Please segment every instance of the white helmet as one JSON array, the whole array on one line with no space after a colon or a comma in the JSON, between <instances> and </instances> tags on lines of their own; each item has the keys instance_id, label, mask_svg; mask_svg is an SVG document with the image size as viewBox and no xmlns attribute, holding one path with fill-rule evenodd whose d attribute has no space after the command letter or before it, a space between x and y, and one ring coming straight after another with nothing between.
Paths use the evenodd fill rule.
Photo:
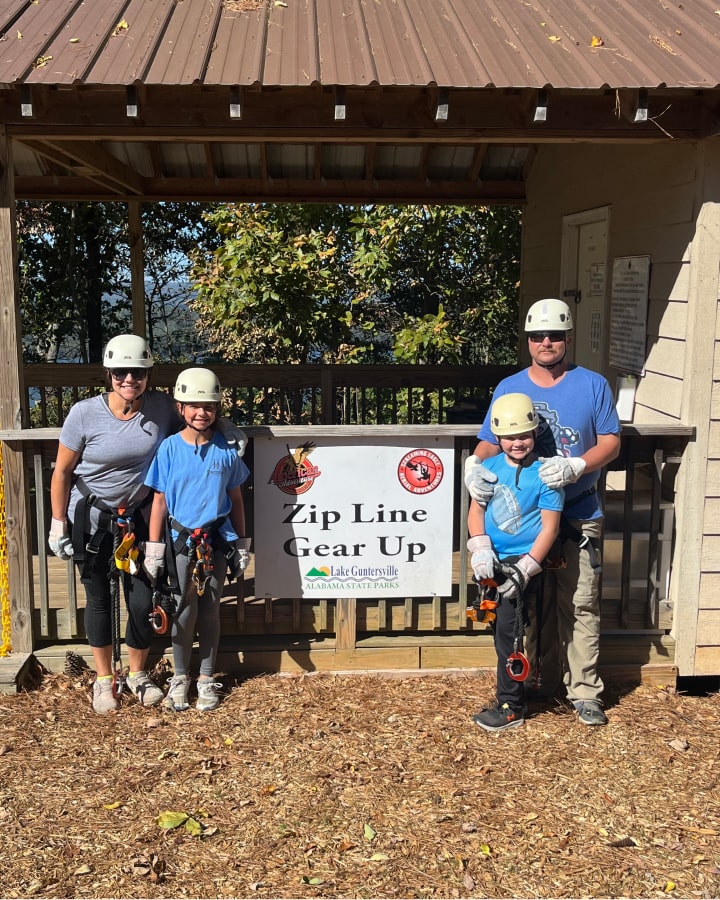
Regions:
<instances>
[{"instance_id":1,"label":"white helmet","mask_svg":"<svg viewBox=\"0 0 720 900\"><path fill-rule=\"evenodd\" d=\"M539 420L530 397L521 393L509 393L498 398L493 404L491 410L490 426L492 433L499 437L508 437L532 431L538 427Z\"/></svg>"},{"instance_id":2,"label":"white helmet","mask_svg":"<svg viewBox=\"0 0 720 900\"><path fill-rule=\"evenodd\" d=\"M150 369L153 365L153 358L147 341L138 335L130 334L124 334L112 338L107 344L104 352L103 365L109 369L117 369L122 367L133 368L143 368Z\"/></svg>"},{"instance_id":3,"label":"white helmet","mask_svg":"<svg viewBox=\"0 0 720 900\"><path fill-rule=\"evenodd\" d=\"M552 298L535 301L528 311L525 322L525 332L558 331L571 331L573 327L572 315L569 307L563 300Z\"/></svg>"},{"instance_id":4,"label":"white helmet","mask_svg":"<svg viewBox=\"0 0 720 900\"><path fill-rule=\"evenodd\" d=\"M184 403L188 402L193 403L221 403L221 388L217 376L207 368L196 367L186 369L179 374L174 389L174 399L179 402Z\"/></svg>"}]
</instances>

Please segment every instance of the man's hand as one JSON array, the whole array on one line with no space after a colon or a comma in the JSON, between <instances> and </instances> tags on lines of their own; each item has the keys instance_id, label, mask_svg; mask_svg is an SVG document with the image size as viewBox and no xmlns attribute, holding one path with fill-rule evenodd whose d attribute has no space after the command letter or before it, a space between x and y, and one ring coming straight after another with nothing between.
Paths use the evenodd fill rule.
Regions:
<instances>
[{"instance_id":1,"label":"man's hand","mask_svg":"<svg viewBox=\"0 0 720 900\"><path fill-rule=\"evenodd\" d=\"M514 571L512 576L508 576L505 582L498 586L498 595L501 600L516 600L522 596L531 578L535 575L540 574L542 567L530 554L525 554L514 565Z\"/></svg>"},{"instance_id":2,"label":"man's hand","mask_svg":"<svg viewBox=\"0 0 720 900\"><path fill-rule=\"evenodd\" d=\"M50 549L54 555L62 560L68 560L72 558L74 551L70 537L68 535L68 524L67 520L60 520L55 518L51 518L51 525L48 538L48 542Z\"/></svg>"},{"instance_id":3,"label":"man's hand","mask_svg":"<svg viewBox=\"0 0 720 900\"><path fill-rule=\"evenodd\" d=\"M493 579L495 575L495 569L498 561L490 539L487 535L478 535L470 538L467 543L467 547L471 554L471 566L477 580Z\"/></svg>"},{"instance_id":4,"label":"man's hand","mask_svg":"<svg viewBox=\"0 0 720 900\"><path fill-rule=\"evenodd\" d=\"M238 457L243 458L246 449L248 440L244 431L237 426L229 418L219 418L216 422L216 426L230 447L236 450Z\"/></svg>"},{"instance_id":5,"label":"man's hand","mask_svg":"<svg viewBox=\"0 0 720 900\"><path fill-rule=\"evenodd\" d=\"M156 542L146 541L143 567L151 582L154 584L165 570L165 555L166 545L161 542Z\"/></svg>"},{"instance_id":6,"label":"man's hand","mask_svg":"<svg viewBox=\"0 0 720 900\"><path fill-rule=\"evenodd\" d=\"M492 499L497 476L482 465L482 461L472 453L465 461L464 478L465 484L472 498L478 502L487 505Z\"/></svg>"},{"instance_id":7,"label":"man's hand","mask_svg":"<svg viewBox=\"0 0 720 900\"><path fill-rule=\"evenodd\" d=\"M580 457L558 457L541 459L542 464L538 473L541 480L548 487L556 489L563 487L568 484L575 483L581 476L586 468L586 461Z\"/></svg>"},{"instance_id":8,"label":"man's hand","mask_svg":"<svg viewBox=\"0 0 720 900\"><path fill-rule=\"evenodd\" d=\"M240 538L235 541L235 557L234 561L236 570L238 575L244 572L248 567L250 560L250 554L251 538Z\"/></svg>"}]
</instances>

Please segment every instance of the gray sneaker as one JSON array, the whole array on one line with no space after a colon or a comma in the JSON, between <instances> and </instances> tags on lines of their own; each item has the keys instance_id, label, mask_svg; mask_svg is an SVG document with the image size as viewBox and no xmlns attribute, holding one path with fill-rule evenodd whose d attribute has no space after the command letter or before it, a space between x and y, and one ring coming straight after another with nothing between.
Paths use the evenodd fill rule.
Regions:
<instances>
[{"instance_id":1,"label":"gray sneaker","mask_svg":"<svg viewBox=\"0 0 720 900\"><path fill-rule=\"evenodd\" d=\"M128 676L126 682L130 691L140 702L143 706L148 707L156 706L163 698L163 692L148 676L146 672L141 671L132 676Z\"/></svg>"},{"instance_id":2,"label":"gray sneaker","mask_svg":"<svg viewBox=\"0 0 720 900\"><path fill-rule=\"evenodd\" d=\"M112 679L105 679L103 680L96 680L93 685L93 697L92 706L95 713L102 715L116 711L119 707L119 703L113 694L113 683Z\"/></svg>"},{"instance_id":3,"label":"gray sneaker","mask_svg":"<svg viewBox=\"0 0 720 900\"><path fill-rule=\"evenodd\" d=\"M201 711L208 711L217 708L220 703L220 695L218 692L222 687L221 683L213 681L208 681L204 682L198 680L197 685L197 691L198 695L196 707Z\"/></svg>"},{"instance_id":4,"label":"gray sneaker","mask_svg":"<svg viewBox=\"0 0 720 900\"><path fill-rule=\"evenodd\" d=\"M584 724L590 726L602 726L607 724L608 720L599 702L590 700L572 702L578 714L579 721Z\"/></svg>"},{"instance_id":5,"label":"gray sneaker","mask_svg":"<svg viewBox=\"0 0 720 900\"><path fill-rule=\"evenodd\" d=\"M186 675L175 675L170 680L167 694L163 703L164 706L175 711L182 711L189 708L188 695L190 684L190 678Z\"/></svg>"}]
</instances>

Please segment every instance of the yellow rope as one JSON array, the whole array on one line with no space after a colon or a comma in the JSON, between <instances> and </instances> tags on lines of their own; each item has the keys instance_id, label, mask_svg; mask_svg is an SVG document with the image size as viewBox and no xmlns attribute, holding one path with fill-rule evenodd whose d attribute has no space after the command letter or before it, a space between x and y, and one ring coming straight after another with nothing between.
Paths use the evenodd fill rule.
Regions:
<instances>
[{"instance_id":1,"label":"yellow rope","mask_svg":"<svg viewBox=\"0 0 720 900\"><path fill-rule=\"evenodd\" d=\"M8 655L12 651L11 638L10 594L9 588L7 538L7 533L5 507L4 473L3 463L2 444L0 441L0 614L1 618L0 637L0 657Z\"/></svg>"}]
</instances>

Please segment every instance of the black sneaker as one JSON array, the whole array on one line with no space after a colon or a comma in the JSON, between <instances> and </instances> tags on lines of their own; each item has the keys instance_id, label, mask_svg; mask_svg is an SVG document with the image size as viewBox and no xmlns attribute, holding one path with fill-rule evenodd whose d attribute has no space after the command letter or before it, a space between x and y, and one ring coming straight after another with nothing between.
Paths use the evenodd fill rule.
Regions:
<instances>
[{"instance_id":1,"label":"black sneaker","mask_svg":"<svg viewBox=\"0 0 720 900\"><path fill-rule=\"evenodd\" d=\"M480 727L487 731L497 731L517 727L524 724L524 712L510 707L507 703L501 705L497 704L473 716L473 722Z\"/></svg>"},{"instance_id":2,"label":"black sneaker","mask_svg":"<svg viewBox=\"0 0 720 900\"><path fill-rule=\"evenodd\" d=\"M589 726L603 726L607 724L608 720L599 702L595 701L573 701L580 722Z\"/></svg>"}]
</instances>

